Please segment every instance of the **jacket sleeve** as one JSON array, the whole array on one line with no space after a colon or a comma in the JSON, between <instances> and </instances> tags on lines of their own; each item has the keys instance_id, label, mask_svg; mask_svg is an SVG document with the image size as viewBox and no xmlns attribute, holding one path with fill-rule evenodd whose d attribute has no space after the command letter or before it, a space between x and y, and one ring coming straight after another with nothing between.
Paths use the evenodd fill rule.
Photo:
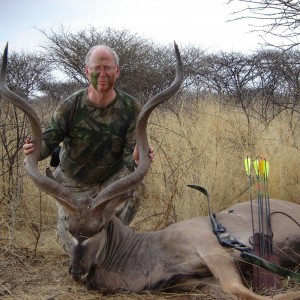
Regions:
<instances>
[{"instance_id":1,"label":"jacket sleeve","mask_svg":"<svg viewBox=\"0 0 300 300\"><path fill-rule=\"evenodd\" d=\"M50 156L63 140L65 136L66 136L70 129L71 117L72 112L74 111L73 102L68 99L60 104L54 113L47 127L43 133L43 145L40 157L40 161Z\"/></svg>"}]
</instances>

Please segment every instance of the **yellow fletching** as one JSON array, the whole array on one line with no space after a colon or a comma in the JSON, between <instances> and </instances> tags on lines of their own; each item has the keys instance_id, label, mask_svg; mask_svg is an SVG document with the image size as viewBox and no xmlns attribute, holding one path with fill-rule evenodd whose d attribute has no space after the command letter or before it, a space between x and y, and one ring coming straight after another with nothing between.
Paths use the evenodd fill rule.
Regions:
<instances>
[{"instance_id":1,"label":"yellow fletching","mask_svg":"<svg viewBox=\"0 0 300 300\"><path fill-rule=\"evenodd\" d=\"M254 164L254 168L257 178L260 174L259 173L259 163L257 158L255 161L254 159L253 166Z\"/></svg>"},{"instance_id":2,"label":"yellow fletching","mask_svg":"<svg viewBox=\"0 0 300 300\"><path fill-rule=\"evenodd\" d=\"M250 176L251 172L251 157L250 159L247 155L247 158L244 159L244 162L245 170L248 176Z\"/></svg>"},{"instance_id":3,"label":"yellow fletching","mask_svg":"<svg viewBox=\"0 0 300 300\"><path fill-rule=\"evenodd\" d=\"M264 161L261 157L259 160L259 175L262 177L264 177L265 171L265 159Z\"/></svg>"},{"instance_id":4,"label":"yellow fletching","mask_svg":"<svg viewBox=\"0 0 300 300\"><path fill-rule=\"evenodd\" d=\"M267 179L268 179L269 175L269 163L265 160L264 159L265 165L265 169L264 178Z\"/></svg>"},{"instance_id":5,"label":"yellow fletching","mask_svg":"<svg viewBox=\"0 0 300 300\"><path fill-rule=\"evenodd\" d=\"M266 159L261 157L257 157L253 162L253 164L256 176L264 179L268 179L269 175L269 164ZM251 172L251 158L250 158L247 156L244 160L244 164L245 170L248 176L250 176Z\"/></svg>"},{"instance_id":6,"label":"yellow fletching","mask_svg":"<svg viewBox=\"0 0 300 300\"><path fill-rule=\"evenodd\" d=\"M260 157L260 158L255 160L254 163L254 167L256 174L257 177L260 177L264 179L268 179L269 173L269 164L266 160L265 158Z\"/></svg>"}]
</instances>

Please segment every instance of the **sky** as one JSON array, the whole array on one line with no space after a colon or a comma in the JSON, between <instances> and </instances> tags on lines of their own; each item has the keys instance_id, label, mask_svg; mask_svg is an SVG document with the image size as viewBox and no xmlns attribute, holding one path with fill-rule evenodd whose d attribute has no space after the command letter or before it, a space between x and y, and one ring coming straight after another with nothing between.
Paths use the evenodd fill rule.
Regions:
<instances>
[{"instance_id":1,"label":"sky","mask_svg":"<svg viewBox=\"0 0 300 300\"><path fill-rule=\"evenodd\" d=\"M0 0L1 5L0 30L0 47L4 48L5 44L9 41L9 48L17 51L21 50L30 51L39 50L39 46L45 41L45 37L36 28L48 31L58 29L62 26L72 31L88 28L90 26L97 28L111 27L115 29L125 29L162 44L170 44L175 40L178 45L191 45L198 46L209 51L234 51L247 52L260 48L261 39L258 34L249 32L253 28L249 26L247 20L228 22L232 17L231 13L241 8L241 4L237 0L230 4L226 4L227 0L91 0Z\"/></svg>"}]
</instances>

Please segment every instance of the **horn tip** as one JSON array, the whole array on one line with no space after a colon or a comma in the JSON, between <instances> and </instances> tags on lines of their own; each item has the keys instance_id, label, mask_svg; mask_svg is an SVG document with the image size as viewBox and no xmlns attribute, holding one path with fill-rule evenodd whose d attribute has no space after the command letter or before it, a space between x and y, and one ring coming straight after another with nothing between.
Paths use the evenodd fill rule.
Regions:
<instances>
[{"instance_id":1,"label":"horn tip","mask_svg":"<svg viewBox=\"0 0 300 300\"><path fill-rule=\"evenodd\" d=\"M8 40L5 45L4 51L4 55L7 55L8 49Z\"/></svg>"},{"instance_id":2,"label":"horn tip","mask_svg":"<svg viewBox=\"0 0 300 300\"><path fill-rule=\"evenodd\" d=\"M0 74L1 82L2 84L5 80L6 71L7 65L8 49L8 41L5 46L5 48L3 53L1 69Z\"/></svg>"}]
</instances>

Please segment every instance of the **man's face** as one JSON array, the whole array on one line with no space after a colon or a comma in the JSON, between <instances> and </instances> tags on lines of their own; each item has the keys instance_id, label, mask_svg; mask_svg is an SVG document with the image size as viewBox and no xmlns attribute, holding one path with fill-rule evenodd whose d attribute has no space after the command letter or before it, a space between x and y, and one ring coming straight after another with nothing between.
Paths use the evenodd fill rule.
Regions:
<instances>
[{"instance_id":1,"label":"man's face","mask_svg":"<svg viewBox=\"0 0 300 300\"><path fill-rule=\"evenodd\" d=\"M110 52L104 49L96 49L92 54L90 58L88 66L86 68L86 73L87 77L92 85L97 91L102 92L106 92L110 90L114 87L116 81L119 76L120 72L119 67L117 66L113 56Z\"/></svg>"}]
</instances>

